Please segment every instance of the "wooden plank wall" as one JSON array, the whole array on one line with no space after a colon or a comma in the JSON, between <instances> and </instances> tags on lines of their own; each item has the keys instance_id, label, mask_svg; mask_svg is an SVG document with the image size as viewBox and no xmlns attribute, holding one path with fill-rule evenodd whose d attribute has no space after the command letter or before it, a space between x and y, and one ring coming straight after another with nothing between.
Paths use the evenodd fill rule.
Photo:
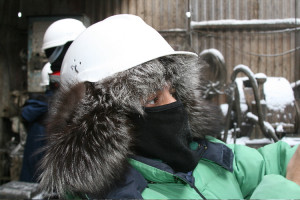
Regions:
<instances>
[{"instance_id":1,"label":"wooden plank wall","mask_svg":"<svg viewBox=\"0 0 300 200\"><path fill-rule=\"evenodd\" d=\"M295 29L274 30L250 29L219 29L210 30L209 28L205 30L193 30L192 46L199 54L203 49L216 48L224 55L229 79L235 65L242 64L249 66L254 73L264 73L268 76L273 76L284 77L293 82L299 79L299 66L295 65L299 55L299 51L292 51L297 47L295 37ZM202 22L203 21L229 19L245 20L258 19L277 19L294 18L300 10L298 0L209 0L191 0L192 8L192 21Z\"/></svg>"},{"instance_id":2,"label":"wooden plank wall","mask_svg":"<svg viewBox=\"0 0 300 200\"><path fill-rule=\"evenodd\" d=\"M198 53L205 49L212 48L216 48L224 55L228 72L227 76L229 79L235 65L242 64L249 66L254 73L264 73L268 76L281 76L286 78L292 83L300 78L300 68L299 63L296 58L299 57L299 51L291 51L297 47L295 33L295 29L283 30L266 30L246 29L194 30L190 36L187 32L188 26L188 20L185 14L188 11L189 1L192 15L190 20L195 21L203 21L229 19L245 20L258 19L276 19L295 18L300 7L298 0L108 0L88 0L86 3L85 11L91 18L91 22L96 22L114 14L127 13L138 15L142 18L150 25L160 32L175 50L185 50L194 51Z\"/></svg>"},{"instance_id":3,"label":"wooden plank wall","mask_svg":"<svg viewBox=\"0 0 300 200\"><path fill-rule=\"evenodd\" d=\"M3 35L5 30L5 35L12 35L7 27L14 27L18 24L18 29L26 30L26 16L59 16L78 15L83 14L90 18L91 25L112 15L123 13L135 14L139 16L156 29L163 35L175 50L186 50L195 51L199 54L203 49L216 48L223 53L227 65L228 73L227 77L230 77L234 66L241 63L249 66L255 73L262 72L269 76L282 76L287 78L291 82L300 79L300 68L299 64L300 50L284 54L300 45L299 30L296 38L294 29L283 31L270 31L264 34L262 30L239 30L235 29L217 30L193 30L192 34L188 34L188 21L186 14L190 5L192 14L191 21L203 21L227 19L237 19L241 20L258 19L294 18L295 16L299 18L300 6L299 0L71 0L44 0L42 4L37 0L21 0L22 4L14 1L5 1L4 7L9 7L12 12L7 15L3 15L2 24ZM22 10L24 14L23 18L17 21L11 19L15 19L18 8ZM21 40L26 42L26 35L23 33ZM7 41L15 41L14 38L4 40ZM12 46L7 42L7 48ZM20 68L14 63L15 68ZM16 89L22 86L12 87Z\"/></svg>"},{"instance_id":4,"label":"wooden plank wall","mask_svg":"<svg viewBox=\"0 0 300 200\"><path fill-rule=\"evenodd\" d=\"M185 13L187 9L188 4L188 0L87 0L85 4L85 9L86 15L90 16L92 22L96 22L104 19L109 16L117 14L132 14L137 15L144 19L146 23L158 30L181 29L186 28L186 24Z\"/></svg>"},{"instance_id":5,"label":"wooden plank wall","mask_svg":"<svg viewBox=\"0 0 300 200\"><path fill-rule=\"evenodd\" d=\"M187 43L188 37L186 33L187 23L187 19L185 15L188 7L188 0L90 0L86 2L86 6L85 10L86 14L90 16L92 22L94 23L102 20L112 15L119 14L132 14L140 16L145 22L160 32L171 45L175 50L185 50L189 48Z\"/></svg>"},{"instance_id":6,"label":"wooden plank wall","mask_svg":"<svg viewBox=\"0 0 300 200\"><path fill-rule=\"evenodd\" d=\"M59 1L53 0L48 2L43 13L50 15L64 13L74 14L74 12L84 14L90 18L91 23L95 23L115 14L126 13L138 15L162 34L175 50L188 50L200 53L203 49L215 48L221 51L224 55L228 71L227 77L230 77L233 69L237 64L243 64L249 66L255 74L261 72L269 76L282 76L293 82L300 79L300 69L299 62L296 58L300 56L300 50L286 53L296 47L299 42L295 36L295 30L292 29L284 31L270 31L267 33L253 29L249 30L241 29L212 30L208 29L204 30L193 30L191 35L187 33L188 25L188 20L186 16L189 6L189 1L192 14L191 21L203 21L229 19L247 20L254 19L275 19L294 18L297 14L298 9L300 13L300 5L299 0L87 0L83 1L81 0L71 1L67 0ZM68 12L65 11L66 7L70 8ZM34 2L34 0L28 0Z\"/></svg>"}]
</instances>

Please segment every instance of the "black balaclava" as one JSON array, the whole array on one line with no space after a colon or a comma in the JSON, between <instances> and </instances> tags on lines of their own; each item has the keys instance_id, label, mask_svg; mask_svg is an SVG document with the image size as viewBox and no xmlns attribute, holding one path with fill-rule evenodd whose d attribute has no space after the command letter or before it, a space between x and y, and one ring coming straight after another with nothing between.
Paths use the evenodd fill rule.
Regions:
<instances>
[{"instance_id":1,"label":"black balaclava","mask_svg":"<svg viewBox=\"0 0 300 200\"><path fill-rule=\"evenodd\" d=\"M144 107L146 115L143 117L139 115L135 116L133 120L136 126L136 133L135 152L139 155L161 160L170 166L176 171L181 172L188 172L193 170L196 166L200 158L200 154L198 151L194 151L189 148L189 145L192 141L191 133L188 121L188 117L183 105L180 101L177 101L166 105L154 107Z\"/></svg>"}]
</instances>

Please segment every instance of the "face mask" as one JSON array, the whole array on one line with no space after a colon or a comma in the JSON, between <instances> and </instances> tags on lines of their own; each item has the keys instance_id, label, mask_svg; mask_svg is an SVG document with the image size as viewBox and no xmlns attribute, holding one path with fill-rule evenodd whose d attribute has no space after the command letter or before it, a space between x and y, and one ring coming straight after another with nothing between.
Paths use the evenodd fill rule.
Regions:
<instances>
[{"instance_id":1,"label":"face mask","mask_svg":"<svg viewBox=\"0 0 300 200\"><path fill-rule=\"evenodd\" d=\"M191 134L188 122L188 116L181 102L178 101L173 103L156 107L146 107L145 110L146 114L145 117L135 117L134 120L136 127L136 133L135 152L138 154L143 156L161 160L170 166L176 171L183 172L187 172L193 170L196 166L200 158L197 152L190 149L188 144L192 141Z\"/></svg>"}]
</instances>

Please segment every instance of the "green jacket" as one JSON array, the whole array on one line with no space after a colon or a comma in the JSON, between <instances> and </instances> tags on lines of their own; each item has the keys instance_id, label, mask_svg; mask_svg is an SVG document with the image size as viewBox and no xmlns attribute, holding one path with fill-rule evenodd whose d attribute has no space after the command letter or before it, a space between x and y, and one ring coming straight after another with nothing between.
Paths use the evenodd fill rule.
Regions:
<instances>
[{"instance_id":1,"label":"green jacket","mask_svg":"<svg viewBox=\"0 0 300 200\"><path fill-rule=\"evenodd\" d=\"M140 172L147 181L147 185L141 194L143 198L148 199L201 199L200 193L207 199L275 199L300 199L300 186L293 182L286 179L285 177L287 165L297 147L292 148L284 142L276 142L278 143L268 145L258 150L241 145L226 144L232 151L234 155L232 166L233 172L211 161L204 158L200 160L198 165L195 169L192 174L194 178L194 188L184 180L168 172L146 164L131 158L129 163L139 172ZM220 143L222 142L211 137L207 137L208 141L215 143Z\"/></svg>"}]
</instances>

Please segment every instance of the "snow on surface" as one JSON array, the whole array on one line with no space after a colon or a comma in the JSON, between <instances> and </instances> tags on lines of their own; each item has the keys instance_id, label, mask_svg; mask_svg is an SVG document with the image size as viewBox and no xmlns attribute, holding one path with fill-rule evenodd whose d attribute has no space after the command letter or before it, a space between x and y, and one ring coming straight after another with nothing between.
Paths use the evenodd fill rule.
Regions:
<instances>
[{"instance_id":1,"label":"snow on surface","mask_svg":"<svg viewBox=\"0 0 300 200\"><path fill-rule=\"evenodd\" d=\"M280 140L283 141L287 143L292 146L299 144L300 144L300 137L284 137Z\"/></svg>"},{"instance_id":2,"label":"snow on surface","mask_svg":"<svg viewBox=\"0 0 300 200\"><path fill-rule=\"evenodd\" d=\"M248 73L251 77L255 77L255 75L248 66L242 64L238 64L240 65L235 66L233 70L235 71L239 69L242 69L244 71L248 72ZM255 78L254 81L256 82Z\"/></svg>"},{"instance_id":3,"label":"snow on surface","mask_svg":"<svg viewBox=\"0 0 300 200\"><path fill-rule=\"evenodd\" d=\"M265 101L263 100L260 102L266 104L270 110L279 111L284 111L284 108L288 105L293 105L295 100L292 88L296 86L296 85L300 85L300 80L292 84L289 83L285 78L279 77L267 77L264 73L259 73L254 75L250 70L250 74L257 78L266 78L266 82L264 84L264 91L266 99ZM252 144L264 144L273 143L273 140L268 138L256 139L251 139L248 137L242 137L234 139L232 136L232 130L229 130L227 140L226 142L230 144L234 143L243 145ZM246 80L248 80L248 77L239 77L235 80L238 87L239 95L240 93L240 98L241 108L243 112L248 111L244 108L247 108L245 96L243 88L244 88L243 83ZM287 143L292 146L300 144L300 137L284 137L280 140ZM271 131L275 134L275 130L270 123L264 121L264 126L270 131ZM258 117L252 113L248 112L246 116L258 122ZM221 107L223 113L227 113L228 105L223 104ZM282 132L283 126L279 124L276 128L276 132ZM235 68L239 67L248 70L249 68L246 66L240 65Z\"/></svg>"},{"instance_id":4,"label":"snow on surface","mask_svg":"<svg viewBox=\"0 0 300 200\"><path fill-rule=\"evenodd\" d=\"M276 128L276 132L284 132L283 124L279 124Z\"/></svg>"},{"instance_id":5,"label":"snow on surface","mask_svg":"<svg viewBox=\"0 0 300 200\"><path fill-rule=\"evenodd\" d=\"M200 54L201 55L207 53L211 53L215 55L217 57L224 63L225 63L225 60L221 52L216 49L212 48L211 49L207 49L202 51Z\"/></svg>"},{"instance_id":6,"label":"snow on surface","mask_svg":"<svg viewBox=\"0 0 300 200\"><path fill-rule=\"evenodd\" d=\"M266 81L264 84L264 90L265 98L266 98L265 102L260 101L262 102L260 103L265 103L270 110L283 112L286 106L289 105L294 105L294 100L295 100L293 91L291 85L287 80L287 79L280 77L267 77ZM239 78L236 78L236 82L238 87L238 89L240 96L240 102L241 106L246 103L246 101L243 88L243 82L249 78L247 77L243 77ZM266 76L262 73L261 73L253 75L256 77L262 78Z\"/></svg>"},{"instance_id":7,"label":"snow on surface","mask_svg":"<svg viewBox=\"0 0 300 200\"><path fill-rule=\"evenodd\" d=\"M248 109L248 108L247 104L241 104L240 107L242 113L245 113Z\"/></svg>"},{"instance_id":8,"label":"snow on surface","mask_svg":"<svg viewBox=\"0 0 300 200\"><path fill-rule=\"evenodd\" d=\"M227 115L228 108L228 104L221 104L220 107L224 117L225 116Z\"/></svg>"},{"instance_id":9,"label":"snow on surface","mask_svg":"<svg viewBox=\"0 0 300 200\"><path fill-rule=\"evenodd\" d=\"M243 82L249 79L246 77L242 77L240 78L236 78L235 82L236 82L240 97L240 101L241 105L244 104L246 104L245 93L244 95L243 87L244 89Z\"/></svg>"},{"instance_id":10,"label":"snow on surface","mask_svg":"<svg viewBox=\"0 0 300 200\"><path fill-rule=\"evenodd\" d=\"M245 145L248 144L266 144L273 143L273 140L266 138L256 139L252 139L252 140L248 137L245 136L245 137L236 138L236 140L235 144ZM234 143L234 139L231 134L229 134L226 143L228 144L232 144ZM299 142L300 144L300 141Z\"/></svg>"},{"instance_id":11,"label":"snow on surface","mask_svg":"<svg viewBox=\"0 0 300 200\"><path fill-rule=\"evenodd\" d=\"M291 84L292 89L293 88L297 86L300 86L300 80L297 81L292 83Z\"/></svg>"},{"instance_id":12,"label":"snow on surface","mask_svg":"<svg viewBox=\"0 0 300 200\"><path fill-rule=\"evenodd\" d=\"M263 78L267 79L267 76L263 73L258 73L254 75L256 79L257 78Z\"/></svg>"},{"instance_id":13,"label":"snow on surface","mask_svg":"<svg viewBox=\"0 0 300 200\"><path fill-rule=\"evenodd\" d=\"M298 18L288 18L284 19L271 19L263 20L259 19L245 20L237 20L233 19L221 20L215 20L196 22L198 21L191 21L191 26L192 28L198 26L207 26L222 25L226 26L227 25L233 25L231 26L238 25L255 25L259 24L263 25L267 25L286 24L300 24L300 19Z\"/></svg>"},{"instance_id":14,"label":"snow on surface","mask_svg":"<svg viewBox=\"0 0 300 200\"><path fill-rule=\"evenodd\" d=\"M254 139L250 139L250 138L246 136L235 139L235 142L231 132L229 132L226 143L229 144L237 144L241 145L256 144L270 144L275 142L273 140L268 138ZM291 146L297 145L300 144L300 137L284 137L280 140L284 142L285 142Z\"/></svg>"},{"instance_id":15,"label":"snow on surface","mask_svg":"<svg viewBox=\"0 0 300 200\"><path fill-rule=\"evenodd\" d=\"M249 78L245 76L246 77L237 77L235 80L239 92L240 102L240 107L242 112L246 112L248 109L248 107L246 103L246 100L243 88L244 88L244 81L248 80ZM248 72L249 75L255 78L256 75L251 71L249 67L240 64L235 67L234 70L241 69ZM265 75L261 73L256 76L262 77L265 76ZM253 80L256 81L256 79Z\"/></svg>"},{"instance_id":16,"label":"snow on surface","mask_svg":"<svg viewBox=\"0 0 300 200\"><path fill-rule=\"evenodd\" d=\"M250 139L250 138L246 136L234 139L232 135L232 130L228 130L228 135L226 143L231 144L235 143L236 144L244 145L259 144L267 144L274 143L274 141L273 140L268 138L254 139ZM300 137L283 137L281 140L292 146L299 144L300 144ZM275 131L271 124L267 122L264 122L265 127L274 133L275 133ZM252 120L258 121L258 117L255 115L249 112L247 114L248 117L254 119ZM281 126L277 126L278 130L276 131L280 131L279 129L283 127Z\"/></svg>"},{"instance_id":17,"label":"snow on surface","mask_svg":"<svg viewBox=\"0 0 300 200\"><path fill-rule=\"evenodd\" d=\"M268 122L265 121L263 122L266 129L271 132L275 133L275 131L272 125ZM256 122L257 122L259 121L258 116L257 116L250 112L249 112L246 114L248 118L250 118Z\"/></svg>"},{"instance_id":18,"label":"snow on surface","mask_svg":"<svg viewBox=\"0 0 300 200\"><path fill-rule=\"evenodd\" d=\"M279 111L283 112L286 106L289 105L293 105L294 99L295 101L294 94L292 88L287 80L287 79L280 77L268 77L266 82L264 84L264 91L266 99L266 104L267 106L270 110Z\"/></svg>"}]
</instances>

